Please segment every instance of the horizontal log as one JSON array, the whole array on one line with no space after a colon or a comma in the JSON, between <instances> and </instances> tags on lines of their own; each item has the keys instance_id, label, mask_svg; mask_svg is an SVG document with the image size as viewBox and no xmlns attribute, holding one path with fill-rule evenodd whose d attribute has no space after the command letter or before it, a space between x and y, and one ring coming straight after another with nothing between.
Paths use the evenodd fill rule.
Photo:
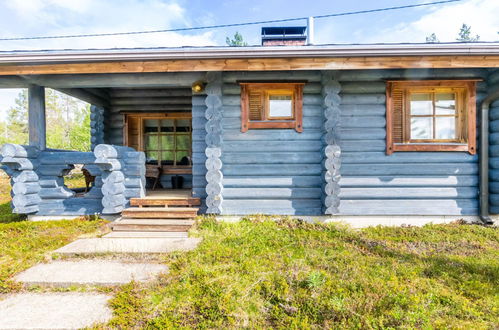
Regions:
<instances>
[{"instance_id":1,"label":"horizontal log","mask_svg":"<svg viewBox=\"0 0 499 330\"><path fill-rule=\"evenodd\" d=\"M36 194L26 194L28 195L18 194L20 195L15 195L12 199L12 204L16 207L23 207L35 205L39 204L41 201L40 195Z\"/></svg>"},{"instance_id":2,"label":"horizontal log","mask_svg":"<svg viewBox=\"0 0 499 330\"><path fill-rule=\"evenodd\" d=\"M12 213L19 214L30 214L35 213L39 210L39 206L37 205L31 205L33 206L28 206L24 207L20 206L19 207L13 206L12 211Z\"/></svg>"},{"instance_id":3,"label":"horizontal log","mask_svg":"<svg viewBox=\"0 0 499 330\"><path fill-rule=\"evenodd\" d=\"M339 209L341 215L431 215L476 215L478 212L478 200L462 199L450 200L452 199L429 199L423 200L419 199L405 200L395 200L391 199L381 200L342 200Z\"/></svg>"},{"instance_id":4,"label":"horizontal log","mask_svg":"<svg viewBox=\"0 0 499 330\"><path fill-rule=\"evenodd\" d=\"M451 176L372 176L355 176L357 177L345 176L341 177L340 184L343 187L424 187L476 187L478 184L478 176L474 175L453 175Z\"/></svg>"},{"instance_id":5,"label":"horizontal log","mask_svg":"<svg viewBox=\"0 0 499 330\"><path fill-rule=\"evenodd\" d=\"M222 156L222 162L225 164L316 164L320 163L323 159L322 153L316 152L297 152L271 152L273 153L265 152L240 152L224 153Z\"/></svg>"},{"instance_id":6,"label":"horizontal log","mask_svg":"<svg viewBox=\"0 0 499 330\"><path fill-rule=\"evenodd\" d=\"M462 163L460 164L450 163L428 164L422 163L415 166L409 166L406 164L343 164L341 170L342 176L348 176L379 175L383 176L398 175L432 175L436 176L445 175L453 176L458 175L476 175L478 172L478 165L473 163Z\"/></svg>"},{"instance_id":7,"label":"horizontal log","mask_svg":"<svg viewBox=\"0 0 499 330\"><path fill-rule=\"evenodd\" d=\"M27 182L29 183L21 182L17 182L13 184L12 188L12 192L17 195L18 194L24 194L22 195L31 194L35 194L39 192L40 190L40 185L36 182Z\"/></svg>"},{"instance_id":8,"label":"horizontal log","mask_svg":"<svg viewBox=\"0 0 499 330\"><path fill-rule=\"evenodd\" d=\"M166 88L160 89L150 88L146 89L132 88L111 88L110 91L110 95L113 99L116 98L150 98L173 97L193 97L192 92L190 88Z\"/></svg>"},{"instance_id":9,"label":"horizontal log","mask_svg":"<svg viewBox=\"0 0 499 330\"><path fill-rule=\"evenodd\" d=\"M40 152L38 148L31 146L22 145L6 143L7 144L3 144L0 150L0 154L2 157L23 158L36 158Z\"/></svg>"},{"instance_id":10,"label":"horizontal log","mask_svg":"<svg viewBox=\"0 0 499 330\"><path fill-rule=\"evenodd\" d=\"M8 157L3 157L1 161L2 166L3 165L19 171L29 170L30 171L36 169L39 165L39 163L37 159L26 158Z\"/></svg>"},{"instance_id":11,"label":"horizontal log","mask_svg":"<svg viewBox=\"0 0 499 330\"><path fill-rule=\"evenodd\" d=\"M204 78L204 73L200 72L170 73L127 73L116 75L103 74L99 73L89 74L64 74L58 75L53 72L49 75L41 75L31 74L29 79L39 85L54 88L108 88L117 87L121 88L126 87L152 87L156 88L161 86L168 87L179 87L184 86L190 88L193 82Z\"/></svg>"},{"instance_id":12,"label":"horizontal log","mask_svg":"<svg viewBox=\"0 0 499 330\"><path fill-rule=\"evenodd\" d=\"M104 107L109 107L110 105L109 99L101 97L101 96L91 93L83 89L79 88L57 88L56 90L63 93L93 105Z\"/></svg>"},{"instance_id":13,"label":"horizontal log","mask_svg":"<svg viewBox=\"0 0 499 330\"><path fill-rule=\"evenodd\" d=\"M342 116L349 117L372 116L385 116L386 112L386 106L383 104L340 104L341 114Z\"/></svg>"},{"instance_id":14,"label":"horizontal log","mask_svg":"<svg viewBox=\"0 0 499 330\"><path fill-rule=\"evenodd\" d=\"M192 104L191 97L190 95L186 97L144 97L141 98L137 97L115 97L111 99L112 106L133 105L141 105L139 106L148 105L184 105L191 106Z\"/></svg>"},{"instance_id":15,"label":"horizontal log","mask_svg":"<svg viewBox=\"0 0 499 330\"><path fill-rule=\"evenodd\" d=\"M385 93L386 89L386 83L383 81L345 81L341 83L341 94L362 94Z\"/></svg>"},{"instance_id":16,"label":"horizontal log","mask_svg":"<svg viewBox=\"0 0 499 330\"><path fill-rule=\"evenodd\" d=\"M478 197L478 191L477 187L460 187L456 188L436 187L432 188L422 187L413 188L403 187L385 187L381 188L377 187L363 188L347 188L343 187L341 190L340 197L342 200L361 199L429 199L473 199Z\"/></svg>"},{"instance_id":17,"label":"horizontal log","mask_svg":"<svg viewBox=\"0 0 499 330\"><path fill-rule=\"evenodd\" d=\"M283 141L306 140L315 140L320 141L323 136L322 130L316 129L305 130L304 132L300 133L293 130L280 129L270 130L265 130L251 129L244 133L237 130L228 130L224 131L223 136L224 142L227 141L243 140L252 141Z\"/></svg>"},{"instance_id":18,"label":"horizontal log","mask_svg":"<svg viewBox=\"0 0 499 330\"><path fill-rule=\"evenodd\" d=\"M353 128L340 128L340 132L341 140L376 140L385 139L386 135L386 130L383 128L364 128L360 129L356 128L352 129Z\"/></svg>"},{"instance_id":19,"label":"horizontal log","mask_svg":"<svg viewBox=\"0 0 499 330\"><path fill-rule=\"evenodd\" d=\"M386 149L386 145L385 140L340 140L339 143L342 152L368 152L366 151L375 152L384 152Z\"/></svg>"},{"instance_id":20,"label":"horizontal log","mask_svg":"<svg viewBox=\"0 0 499 330\"><path fill-rule=\"evenodd\" d=\"M224 176L222 183L223 183L224 188L291 188L319 187L324 183L320 175L316 175L314 176L286 176L288 177L279 176Z\"/></svg>"},{"instance_id":21,"label":"horizontal log","mask_svg":"<svg viewBox=\"0 0 499 330\"><path fill-rule=\"evenodd\" d=\"M303 127L305 130L308 129L321 129L324 125L324 118L322 117L304 117L303 120ZM240 129L241 127L241 122L240 118L224 118L222 124L223 122L223 128L226 129ZM383 118L383 122L384 124L384 120Z\"/></svg>"},{"instance_id":22,"label":"horizontal log","mask_svg":"<svg viewBox=\"0 0 499 330\"><path fill-rule=\"evenodd\" d=\"M223 150L223 154L233 152L271 152L294 152L298 151L305 152L320 152L324 146L318 141L311 140L307 140L301 141L299 140L292 143L284 143L281 141L263 141L260 143L256 143L252 141L224 141L222 148Z\"/></svg>"},{"instance_id":23,"label":"horizontal log","mask_svg":"<svg viewBox=\"0 0 499 330\"><path fill-rule=\"evenodd\" d=\"M478 160L478 155L471 155L467 153L431 152L411 152L405 153L401 152L390 155L387 155L383 152L348 152L344 151L342 154L342 162L345 164L373 164L396 163L427 163L425 164L434 163L476 163Z\"/></svg>"},{"instance_id":24,"label":"horizontal log","mask_svg":"<svg viewBox=\"0 0 499 330\"><path fill-rule=\"evenodd\" d=\"M226 199L320 199L322 195L321 188L228 188L224 187L223 192L223 197Z\"/></svg>"},{"instance_id":25,"label":"horizontal log","mask_svg":"<svg viewBox=\"0 0 499 330\"><path fill-rule=\"evenodd\" d=\"M375 93L373 94L348 94L342 95L341 99L341 103L342 105L353 104L384 104L386 98L385 94L379 93Z\"/></svg>"},{"instance_id":26,"label":"horizontal log","mask_svg":"<svg viewBox=\"0 0 499 330\"><path fill-rule=\"evenodd\" d=\"M95 157L100 158L104 157L105 158L120 158L131 155L128 153L131 151L135 151L133 148L121 146L116 146L110 145L103 144L96 146L94 150Z\"/></svg>"},{"instance_id":27,"label":"horizontal log","mask_svg":"<svg viewBox=\"0 0 499 330\"><path fill-rule=\"evenodd\" d=\"M39 159L40 163L44 165L70 164L92 164L95 160L95 155L91 152L75 152L71 151L65 152L50 152L44 151L40 153Z\"/></svg>"},{"instance_id":28,"label":"horizontal log","mask_svg":"<svg viewBox=\"0 0 499 330\"><path fill-rule=\"evenodd\" d=\"M303 110L303 118L312 117L324 117L324 109L322 105L303 105L302 112ZM224 119L227 118L241 118L241 109L240 105L234 106L225 105L222 107Z\"/></svg>"},{"instance_id":29,"label":"horizontal log","mask_svg":"<svg viewBox=\"0 0 499 330\"><path fill-rule=\"evenodd\" d=\"M167 112L171 111L172 112L190 112L193 106L189 104L147 104L145 105L115 105L112 107L113 111L120 112Z\"/></svg>"},{"instance_id":30,"label":"horizontal log","mask_svg":"<svg viewBox=\"0 0 499 330\"><path fill-rule=\"evenodd\" d=\"M16 183L17 182L26 182L24 183L31 182L36 182L40 179L39 178L37 173L33 171L21 171L23 172L15 171L17 172L12 174L12 181Z\"/></svg>"},{"instance_id":31,"label":"horizontal log","mask_svg":"<svg viewBox=\"0 0 499 330\"><path fill-rule=\"evenodd\" d=\"M385 118L381 116L374 116L352 117L346 117L342 116L340 123L341 127L346 128L385 128L386 124Z\"/></svg>"},{"instance_id":32,"label":"horizontal log","mask_svg":"<svg viewBox=\"0 0 499 330\"><path fill-rule=\"evenodd\" d=\"M461 68L459 70L442 68L435 69L431 68L424 69L405 70L395 69L367 70L343 70L338 72L338 78L342 84L346 81L372 81L404 79L409 80L416 80L427 79L430 77L437 77L441 79L446 79L468 78L468 79L483 78L488 75L487 69Z\"/></svg>"},{"instance_id":33,"label":"horizontal log","mask_svg":"<svg viewBox=\"0 0 499 330\"><path fill-rule=\"evenodd\" d=\"M75 192L65 187L57 187L55 188L42 188L39 193L39 195L43 200L50 199L65 199L70 198L75 196Z\"/></svg>"},{"instance_id":34,"label":"horizontal log","mask_svg":"<svg viewBox=\"0 0 499 330\"><path fill-rule=\"evenodd\" d=\"M288 175L292 176L297 175L320 175L322 172L322 164L275 164L255 165L251 164L247 165L236 165L228 164L223 166L223 174L229 176L239 175L244 176L261 176L265 175L274 176L284 176Z\"/></svg>"},{"instance_id":35,"label":"horizontal log","mask_svg":"<svg viewBox=\"0 0 499 330\"><path fill-rule=\"evenodd\" d=\"M306 80L309 82L320 82L322 77L321 73L317 71L261 71L259 72L225 72L222 76L224 83L231 83L235 84L239 81L251 80L256 81L260 81L269 80L269 82L275 81L276 79L281 80L284 75L288 81L296 80Z\"/></svg>"}]
</instances>

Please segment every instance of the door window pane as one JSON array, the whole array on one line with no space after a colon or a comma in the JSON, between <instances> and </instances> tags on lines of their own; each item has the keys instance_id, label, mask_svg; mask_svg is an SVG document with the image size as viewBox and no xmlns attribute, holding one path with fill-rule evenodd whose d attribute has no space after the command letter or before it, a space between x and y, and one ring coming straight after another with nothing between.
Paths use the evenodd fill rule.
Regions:
<instances>
[{"instance_id":1,"label":"door window pane","mask_svg":"<svg viewBox=\"0 0 499 330\"><path fill-rule=\"evenodd\" d=\"M174 165L175 154L174 151L164 151L161 153L162 157L162 162L161 160L162 165Z\"/></svg>"},{"instance_id":2,"label":"door window pane","mask_svg":"<svg viewBox=\"0 0 499 330\"><path fill-rule=\"evenodd\" d=\"M176 131L179 132L190 132L191 130L191 121L187 119L180 119L176 120Z\"/></svg>"},{"instance_id":3,"label":"door window pane","mask_svg":"<svg viewBox=\"0 0 499 330\"><path fill-rule=\"evenodd\" d=\"M429 93L414 93L416 94L411 94L410 99L410 109L411 115L433 115L433 108L432 95Z\"/></svg>"},{"instance_id":4,"label":"door window pane","mask_svg":"<svg viewBox=\"0 0 499 330\"><path fill-rule=\"evenodd\" d=\"M174 135L161 135L161 149L164 150L174 150Z\"/></svg>"},{"instance_id":5,"label":"door window pane","mask_svg":"<svg viewBox=\"0 0 499 330\"><path fill-rule=\"evenodd\" d=\"M161 132L174 132L174 120L168 119L163 119L165 120L161 120Z\"/></svg>"},{"instance_id":6,"label":"door window pane","mask_svg":"<svg viewBox=\"0 0 499 330\"><path fill-rule=\"evenodd\" d=\"M436 120L436 139L456 139L456 118L454 117L437 117Z\"/></svg>"},{"instance_id":7,"label":"door window pane","mask_svg":"<svg viewBox=\"0 0 499 330\"><path fill-rule=\"evenodd\" d=\"M156 151L146 151L146 162L149 163L154 162L154 163L158 161L158 152Z\"/></svg>"},{"instance_id":8,"label":"door window pane","mask_svg":"<svg viewBox=\"0 0 499 330\"><path fill-rule=\"evenodd\" d=\"M155 119L146 119L144 122L144 128L146 133L152 132L156 132L158 131L158 127L159 121Z\"/></svg>"},{"instance_id":9,"label":"door window pane","mask_svg":"<svg viewBox=\"0 0 499 330\"><path fill-rule=\"evenodd\" d=\"M432 139L432 133L433 129L432 124L433 122L431 117L414 117L412 118L411 119L411 130L410 135L411 139Z\"/></svg>"},{"instance_id":10,"label":"door window pane","mask_svg":"<svg viewBox=\"0 0 499 330\"><path fill-rule=\"evenodd\" d=\"M292 95L269 95L269 117L293 117L292 100Z\"/></svg>"},{"instance_id":11,"label":"door window pane","mask_svg":"<svg viewBox=\"0 0 499 330\"><path fill-rule=\"evenodd\" d=\"M435 111L437 115L455 115L456 111L456 105L455 94L453 93L436 93L435 96Z\"/></svg>"},{"instance_id":12,"label":"door window pane","mask_svg":"<svg viewBox=\"0 0 499 330\"><path fill-rule=\"evenodd\" d=\"M190 136L188 135L177 135L176 138L176 149L179 150L189 150L191 145L190 140Z\"/></svg>"},{"instance_id":13,"label":"door window pane","mask_svg":"<svg viewBox=\"0 0 499 330\"><path fill-rule=\"evenodd\" d=\"M145 145L146 150L156 150L159 148L158 139L158 135L156 134L147 134L146 137L146 147Z\"/></svg>"}]
</instances>

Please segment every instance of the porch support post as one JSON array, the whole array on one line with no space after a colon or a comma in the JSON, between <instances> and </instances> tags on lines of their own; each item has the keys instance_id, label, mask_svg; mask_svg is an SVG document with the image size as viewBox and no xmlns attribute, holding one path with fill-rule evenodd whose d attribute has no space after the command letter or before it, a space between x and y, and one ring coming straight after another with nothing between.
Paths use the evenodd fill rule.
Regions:
<instances>
[{"instance_id":1,"label":"porch support post","mask_svg":"<svg viewBox=\"0 0 499 330\"><path fill-rule=\"evenodd\" d=\"M222 152L222 72L208 72L207 77L208 83L206 87L206 92L207 96L205 100L206 108L205 116L207 120L205 127L206 131L205 141L207 145L205 152L207 158L205 163L207 171L206 176L207 183L206 190L207 195L206 199L207 213L212 214L221 214L223 198L222 193L223 188L222 181L223 177L222 170L222 162L221 158Z\"/></svg>"},{"instance_id":2,"label":"porch support post","mask_svg":"<svg viewBox=\"0 0 499 330\"><path fill-rule=\"evenodd\" d=\"M324 138L325 142L324 155L325 176L323 210L326 215L333 215L339 213L340 197L340 186L339 182L341 177L340 169L341 163L341 151L339 143L340 137L340 108L341 98L339 94L341 90L341 86L339 82L335 77L334 72L327 71L322 74L322 93L324 100L324 112L325 116L324 129Z\"/></svg>"},{"instance_id":3,"label":"porch support post","mask_svg":"<svg viewBox=\"0 0 499 330\"><path fill-rule=\"evenodd\" d=\"M40 150L46 150L46 126L45 103L45 91L44 87L36 85L29 85L28 90L28 119L29 141L29 145L37 147Z\"/></svg>"}]
</instances>

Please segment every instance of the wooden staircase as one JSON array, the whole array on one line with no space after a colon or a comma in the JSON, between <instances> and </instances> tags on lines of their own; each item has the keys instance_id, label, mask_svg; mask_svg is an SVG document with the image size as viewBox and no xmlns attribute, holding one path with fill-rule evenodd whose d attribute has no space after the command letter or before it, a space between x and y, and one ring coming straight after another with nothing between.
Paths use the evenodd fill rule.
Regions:
<instances>
[{"instance_id":1,"label":"wooden staircase","mask_svg":"<svg viewBox=\"0 0 499 330\"><path fill-rule=\"evenodd\" d=\"M130 201L130 207L122 211L122 218L112 223L111 226L113 233L112 237L132 237L140 234L143 237L187 237L187 232L195 222L194 218L198 215L198 207L201 203L200 199L192 197L188 194L178 194L173 196L168 194L162 195L157 194L143 198L132 198Z\"/></svg>"}]
</instances>

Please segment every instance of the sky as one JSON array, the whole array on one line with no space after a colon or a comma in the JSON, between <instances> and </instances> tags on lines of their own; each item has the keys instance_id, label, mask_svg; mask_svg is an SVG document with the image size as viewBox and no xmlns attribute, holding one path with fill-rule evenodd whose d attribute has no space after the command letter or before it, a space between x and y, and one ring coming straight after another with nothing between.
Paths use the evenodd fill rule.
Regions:
<instances>
[{"instance_id":1,"label":"sky","mask_svg":"<svg viewBox=\"0 0 499 330\"><path fill-rule=\"evenodd\" d=\"M120 32L177 28L312 16L344 12L431 2L436 0L352 0L348 1L332 0L250 0L61 0L0 0L0 38L15 37ZM499 41L499 0L462 0L460 2L367 14L319 19L315 20L315 44L350 43L418 42L424 42L426 36L435 33L441 42L454 41L461 25L465 22L484 41ZM242 27L177 33L157 33L153 34L87 38L17 41L0 41L0 50L43 49L120 48L135 47L161 47L225 45L226 36L232 36L239 31L250 45L260 45L260 24ZM10 90L0 90L0 120L4 119L6 111L13 103L18 91ZM306 25L305 20L278 25Z\"/></svg>"}]
</instances>

